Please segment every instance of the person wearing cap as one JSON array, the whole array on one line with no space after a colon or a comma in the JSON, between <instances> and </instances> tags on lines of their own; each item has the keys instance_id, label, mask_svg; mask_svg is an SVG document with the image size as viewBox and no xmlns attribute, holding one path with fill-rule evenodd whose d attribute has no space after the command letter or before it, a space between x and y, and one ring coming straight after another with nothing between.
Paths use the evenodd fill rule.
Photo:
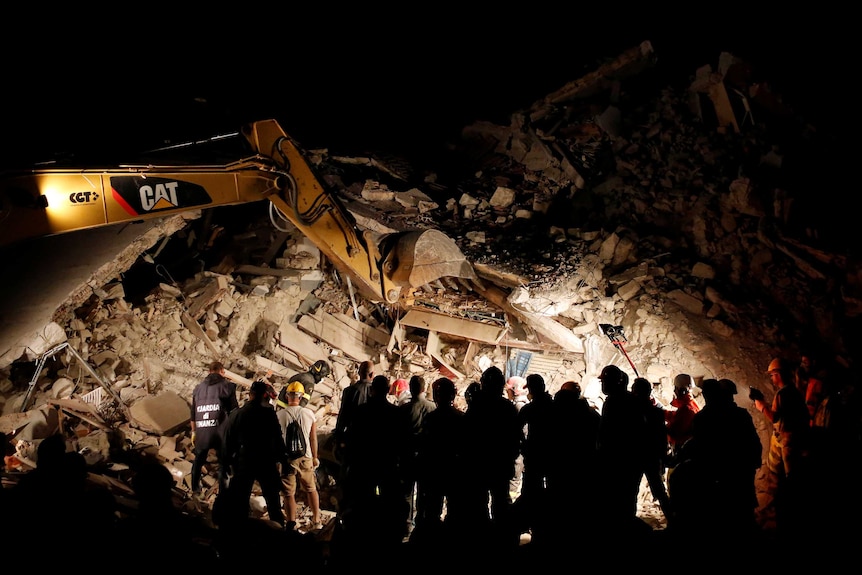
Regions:
<instances>
[{"instance_id":1,"label":"person wearing cap","mask_svg":"<svg viewBox=\"0 0 862 575\"><path fill-rule=\"evenodd\" d=\"M304 391L302 384L294 381L286 386L287 406L276 413L284 437L290 422L297 420L305 437L306 451L305 455L291 461L282 468L282 483L284 491L283 508L288 526L295 526L297 519L297 503L296 499L297 483L301 486L312 513L312 530L320 530L323 526L320 519L320 505L315 472L319 465L316 417L311 408L300 406Z\"/></svg>"},{"instance_id":2,"label":"person wearing cap","mask_svg":"<svg viewBox=\"0 0 862 575\"><path fill-rule=\"evenodd\" d=\"M678 505L684 522L675 526L680 529L708 530L711 535L721 537L752 537L756 534L755 510L758 504L754 477L762 464L763 451L761 441L750 413L733 401L738 389L732 380L709 378L700 384L705 402L704 406L693 418L691 439L685 444L683 459L697 466L697 474L686 475L681 467L673 474L674 488L671 494L690 493L695 504ZM693 480L690 486L682 486L683 479Z\"/></svg>"},{"instance_id":3,"label":"person wearing cap","mask_svg":"<svg viewBox=\"0 0 862 575\"><path fill-rule=\"evenodd\" d=\"M766 401L763 393L757 387L751 387L749 397L753 402L755 407L773 426L767 458L767 468L769 473L768 492L775 504L776 522L779 524L792 521L792 511L788 505L794 497L794 476L803 473L809 446L810 416L805 400L795 384L794 372L783 358L775 358L768 364L767 373L775 390L771 404Z\"/></svg>"},{"instance_id":4,"label":"person wearing cap","mask_svg":"<svg viewBox=\"0 0 862 575\"><path fill-rule=\"evenodd\" d=\"M191 475L191 490L195 495L200 494L202 471L211 450L218 456L221 456L223 426L230 412L239 407L235 384L225 378L225 366L219 360L210 363L208 375L194 388L192 396L190 425L191 429L194 458Z\"/></svg>"},{"instance_id":5,"label":"person wearing cap","mask_svg":"<svg viewBox=\"0 0 862 575\"><path fill-rule=\"evenodd\" d=\"M257 380L251 384L246 402L239 408L231 412L225 425L224 446L221 463L225 471L226 480L219 489L218 514L215 508L213 518L221 527L236 528L249 518L251 492L256 480L260 486L266 503L269 519L283 527L285 522L281 501L281 485L280 470L288 464L281 429L276 412L271 405L265 381Z\"/></svg>"},{"instance_id":6,"label":"person wearing cap","mask_svg":"<svg viewBox=\"0 0 862 575\"><path fill-rule=\"evenodd\" d=\"M693 386L693 379L689 374L681 373L674 377L674 398L670 405L670 409L665 410L669 446L671 454L671 461L678 459L678 454L684 444L691 436L691 427L693 418L700 408L691 395L691 390Z\"/></svg>"}]
</instances>

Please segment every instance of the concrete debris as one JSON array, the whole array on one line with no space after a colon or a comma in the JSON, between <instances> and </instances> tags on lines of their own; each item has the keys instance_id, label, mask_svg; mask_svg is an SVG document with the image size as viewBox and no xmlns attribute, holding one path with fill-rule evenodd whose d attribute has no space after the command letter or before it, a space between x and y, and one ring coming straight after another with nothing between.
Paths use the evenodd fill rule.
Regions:
<instances>
[{"instance_id":1,"label":"concrete debris","mask_svg":"<svg viewBox=\"0 0 862 575\"><path fill-rule=\"evenodd\" d=\"M339 162L337 182L358 222L379 230L437 227L455 240L485 285L472 290L456 285L427 285L411 294L412 314L385 309L351 294L317 249L294 230L279 236L281 250L268 261L222 261L182 282L158 283L141 302L126 301L117 277L157 240L142 241L114 261L113 272L95 275L87 298L73 294L27 348L26 360L65 340L118 389L134 420L124 421L120 412L103 414L104 425L121 430L127 450L155 446L181 486L189 486L188 401L211 360L221 359L240 381L264 376L278 389L289 377L322 357L334 366L333 376L316 388L311 400L322 438L331 431L342 391L355 376L355 363L370 358L389 377L456 377L461 392L490 363L521 377L540 368L552 394L569 379L580 382L588 399L599 407L602 399L596 375L609 363L630 371L628 362L598 329L601 323L623 326L628 339L627 350L640 374L652 380L666 404L672 399L672 378L681 372L696 378L731 378L742 388L754 384L771 393L762 374L769 357L792 354L812 339L822 343L830 356L851 365L853 344L843 322L862 313L862 277L851 258L821 241L802 221L804 200L764 179L762 158L770 156L769 171L788 165L774 160L776 142L755 129L753 121L769 111L741 117L728 98L742 98L748 111L758 104L729 87L720 72L700 72L691 87L669 87L642 101L625 98L643 88L637 77L648 76L656 56L646 42L593 73L567 85L513 116L509 127L480 122L467 127L455 152L478 160L460 180L447 183L440 174L428 174L420 185L406 181L379 160L319 157L320 163ZM57 429L45 407L53 398L83 396L99 386L70 356L63 356L41 377L31 412L16 413L32 364L7 363L0 374L3 406L0 428L15 432L22 449ZM74 427L78 445L109 459L107 444L86 439L104 430L82 415ZM704 93L717 111L715 122L691 121L690 99ZM381 169L377 180L367 178L368 167ZM366 168L351 182L351 166ZM739 404L752 409L746 397L736 396ZM766 438L765 420L754 418Z\"/></svg>"}]
</instances>

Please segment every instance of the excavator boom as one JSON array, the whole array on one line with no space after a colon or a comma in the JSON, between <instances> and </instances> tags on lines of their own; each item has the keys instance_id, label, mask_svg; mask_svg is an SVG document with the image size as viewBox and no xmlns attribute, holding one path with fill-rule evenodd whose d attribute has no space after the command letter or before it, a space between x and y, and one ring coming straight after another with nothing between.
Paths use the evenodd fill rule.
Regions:
<instances>
[{"instance_id":1,"label":"excavator boom","mask_svg":"<svg viewBox=\"0 0 862 575\"><path fill-rule=\"evenodd\" d=\"M0 246L5 246L33 237L66 233L91 228L168 216L192 210L269 200L283 217L292 223L318 247L341 273L349 276L360 292L373 301L398 302L404 288L414 288L447 276L476 280L474 271L452 239L436 230L420 230L383 235L360 229L352 216L334 194L324 189L296 143L288 137L275 120L263 120L244 127L242 133L254 152L249 157L224 165L131 165L108 169L39 169L0 178Z\"/></svg>"}]
</instances>

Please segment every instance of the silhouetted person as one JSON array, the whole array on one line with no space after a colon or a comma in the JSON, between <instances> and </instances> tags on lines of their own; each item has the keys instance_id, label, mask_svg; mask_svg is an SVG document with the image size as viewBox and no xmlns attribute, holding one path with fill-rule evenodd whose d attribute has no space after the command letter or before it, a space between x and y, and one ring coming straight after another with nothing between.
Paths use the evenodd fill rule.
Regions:
<instances>
[{"instance_id":1,"label":"silhouetted person","mask_svg":"<svg viewBox=\"0 0 862 575\"><path fill-rule=\"evenodd\" d=\"M461 556L470 550L470 542L474 534L471 524L464 519L463 489L466 471L464 449L466 430L466 414L453 405L457 392L455 385L449 378L441 377L432 383L432 394L437 408L425 416L419 445L418 466L416 527L410 538L410 546L437 566L445 565L449 555L441 556L440 550L444 547Z\"/></svg>"},{"instance_id":2,"label":"silhouetted person","mask_svg":"<svg viewBox=\"0 0 862 575\"><path fill-rule=\"evenodd\" d=\"M580 386L573 380L564 383L554 396L554 462L549 479L550 496L559 506L559 513L555 515L556 533L560 541L567 541L567 534L589 535L593 528L593 516L596 511L596 469L598 432L601 416L581 394Z\"/></svg>"},{"instance_id":3,"label":"silhouetted person","mask_svg":"<svg viewBox=\"0 0 862 575\"><path fill-rule=\"evenodd\" d=\"M550 517L549 500L547 496L548 480L553 462L557 455L553 451L555 444L554 402L541 375L533 373L527 376L525 385L529 400L518 412L519 427L523 430L523 439L521 445L524 466L522 491L515 505L520 532L531 531L534 541L546 533L545 528Z\"/></svg>"},{"instance_id":4,"label":"silhouetted person","mask_svg":"<svg viewBox=\"0 0 862 575\"><path fill-rule=\"evenodd\" d=\"M665 464L668 454L668 441L664 410L658 406L652 396L652 384L646 378L638 377L633 382L631 390L633 395L641 400L648 428L647 444L643 461L643 474L646 478L653 498L658 502L668 522L673 522L673 515L670 501L664 480Z\"/></svg>"},{"instance_id":5,"label":"silhouetted person","mask_svg":"<svg viewBox=\"0 0 862 575\"><path fill-rule=\"evenodd\" d=\"M615 365L605 366L599 376L602 391L606 396L602 408L598 439L598 472L601 504L599 514L605 533L633 534L633 530L646 526L636 518L637 500L643 469L643 461L648 433L642 402L627 390L628 376Z\"/></svg>"},{"instance_id":6,"label":"silhouetted person","mask_svg":"<svg viewBox=\"0 0 862 575\"><path fill-rule=\"evenodd\" d=\"M714 543L737 543L740 538L752 537L756 532L755 511L757 504L755 475L762 462L762 444L749 412L735 403L733 397L738 392L735 383L728 379L705 379L701 385L706 405L694 416L691 440L683 447L684 465L690 459L696 471L690 477L694 484L686 486L679 483L688 478L681 467L674 477L677 488L682 490L682 496L693 500L680 502L680 525L672 526L682 532L693 530L709 536Z\"/></svg>"},{"instance_id":7,"label":"silhouetted person","mask_svg":"<svg viewBox=\"0 0 862 575\"><path fill-rule=\"evenodd\" d=\"M481 393L470 403L466 413L468 428L468 461L473 465L465 480L473 485L470 506L479 521L490 522L492 542L506 546L518 544L518 530L512 518L512 501L509 491L509 483L515 472L515 461L519 454L522 434L518 421L518 412L513 403L504 396L505 378L501 370L494 365L484 371L480 379Z\"/></svg>"},{"instance_id":8,"label":"silhouetted person","mask_svg":"<svg viewBox=\"0 0 862 575\"><path fill-rule=\"evenodd\" d=\"M399 458L403 452L403 443L407 434L405 420L398 407L388 401L389 380L384 374L373 377L369 398L365 403L357 407L346 437L348 473L346 479L345 492L350 505L341 516L344 527L347 547L355 551L371 544L381 552L391 553L401 542L406 533L404 518L406 505L401 488L398 467ZM351 560L358 559L354 554L350 554Z\"/></svg>"},{"instance_id":9,"label":"silhouetted person","mask_svg":"<svg viewBox=\"0 0 862 575\"><path fill-rule=\"evenodd\" d=\"M127 560L134 555L135 568L160 570L173 556L173 549L153 548L143 553L140 549L141 541L145 541L157 534L160 540L171 542L171 546L181 549L185 558L198 569L215 568L219 566L219 555L217 547L217 530L210 527L200 518L183 513L176 503L174 495L175 482L172 474L164 465L156 461L147 460L137 466L131 479L131 483L136 501L136 508L128 514L117 521L115 538L116 542L117 561Z\"/></svg>"},{"instance_id":10,"label":"silhouetted person","mask_svg":"<svg viewBox=\"0 0 862 575\"><path fill-rule=\"evenodd\" d=\"M221 362L215 361L209 365L209 373L195 388L192 395L190 423L194 447L193 452L195 456L191 474L191 486L193 493L200 493L202 469L206 463L211 449L220 458L222 450L223 427L229 413L238 407L236 385L225 378L225 368ZM219 478L223 474L220 467Z\"/></svg>"},{"instance_id":11,"label":"silhouetted person","mask_svg":"<svg viewBox=\"0 0 862 575\"><path fill-rule=\"evenodd\" d=\"M399 465L402 488L407 506L408 514L406 520L408 534L414 529L421 498L416 492L417 486L419 446L425 420L428 414L434 411L437 407L435 403L426 397L426 382L420 375L413 375L408 382L409 390L409 400L405 403L398 405L399 409L406 421L406 436L403 443L404 449Z\"/></svg>"},{"instance_id":12,"label":"silhouetted person","mask_svg":"<svg viewBox=\"0 0 862 575\"><path fill-rule=\"evenodd\" d=\"M270 404L266 382L256 381L251 385L246 403L231 413L225 427L224 449L222 462L229 484L226 489L221 488L217 502L219 509L218 518L214 509L214 519L221 528L241 528L250 513L250 497L255 481L259 484L266 502L269 519L283 527L285 523L280 496L281 488L280 467L288 464L280 425L275 411Z\"/></svg>"},{"instance_id":13,"label":"silhouetted person","mask_svg":"<svg viewBox=\"0 0 862 575\"><path fill-rule=\"evenodd\" d=\"M369 359L360 363L358 367L357 380L342 390L340 405L333 432L336 444L335 454L342 466L342 481L346 471L346 434L352 420L353 414L358 406L366 402L370 393L371 382L374 376L374 364Z\"/></svg>"},{"instance_id":14,"label":"silhouetted person","mask_svg":"<svg viewBox=\"0 0 862 575\"><path fill-rule=\"evenodd\" d=\"M16 561L23 560L31 567L34 560L42 567L61 567L78 552L79 543L74 533L87 533L104 534L110 543L115 524L117 505L111 493L102 485L89 482L87 464L83 455L75 451L67 451L66 440L60 432L41 440L37 448L36 468L23 475L8 494L9 511L5 512L3 521L14 521L16 537L14 552L4 558L4 565L11 569ZM70 529L70 521L74 522L75 530Z\"/></svg>"},{"instance_id":15,"label":"silhouetted person","mask_svg":"<svg viewBox=\"0 0 862 575\"><path fill-rule=\"evenodd\" d=\"M844 548L852 551L857 543L857 532L846 528L847 524L856 521L862 511L862 492L857 488L858 469L862 468L862 395L858 392L862 379L857 367L846 370L835 365L824 379L825 396L818 406L811 430L812 436L810 463L813 474L810 491L814 505L810 510L809 525L818 526L817 533L811 533L813 543L822 542L832 548Z\"/></svg>"},{"instance_id":16,"label":"silhouetted person","mask_svg":"<svg viewBox=\"0 0 862 575\"><path fill-rule=\"evenodd\" d=\"M14 486L17 496L26 497L57 486L63 479L64 455L67 449L65 438L59 433L55 433L41 440L36 449L36 468L23 475Z\"/></svg>"},{"instance_id":17,"label":"silhouetted person","mask_svg":"<svg viewBox=\"0 0 862 575\"><path fill-rule=\"evenodd\" d=\"M481 395L481 386L480 382L476 381L471 381L466 387L464 393L465 402L467 406L467 410Z\"/></svg>"}]
</instances>

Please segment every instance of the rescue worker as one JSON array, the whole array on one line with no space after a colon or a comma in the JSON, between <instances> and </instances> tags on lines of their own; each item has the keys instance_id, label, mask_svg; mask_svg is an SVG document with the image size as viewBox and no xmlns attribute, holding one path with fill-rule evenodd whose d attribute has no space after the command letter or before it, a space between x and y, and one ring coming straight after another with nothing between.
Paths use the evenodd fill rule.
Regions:
<instances>
[{"instance_id":1,"label":"rescue worker","mask_svg":"<svg viewBox=\"0 0 862 575\"><path fill-rule=\"evenodd\" d=\"M803 474L807 456L810 427L809 423L810 417L804 398L795 384L794 372L782 358L774 358L768 366L767 372L776 391L770 406L766 401L764 395L759 389L752 387L749 396L755 406L773 425L767 457L768 479L768 493L773 499L777 528L789 531L794 530L794 507L801 495L802 489L796 489L798 481L794 477Z\"/></svg>"},{"instance_id":2,"label":"rescue worker","mask_svg":"<svg viewBox=\"0 0 862 575\"><path fill-rule=\"evenodd\" d=\"M753 536L756 530L755 511L758 504L755 485L755 476L762 463L762 443L748 410L736 404L733 398L738 392L735 382L729 379L704 379L701 385L705 404L694 418L691 439L684 449L687 457L695 462L701 483L695 485L697 505L690 509L695 515L688 517L695 522L677 526L681 529L696 529L700 533L708 531L711 537L725 537L729 540Z\"/></svg>"},{"instance_id":3,"label":"rescue worker","mask_svg":"<svg viewBox=\"0 0 862 575\"><path fill-rule=\"evenodd\" d=\"M364 404L367 400L374 375L374 365L372 361L366 360L360 363L358 367L357 381L342 390L340 405L333 434L335 438L335 456L342 465L342 472L346 471L346 435L352 421L352 416L358 406Z\"/></svg>"},{"instance_id":4,"label":"rescue worker","mask_svg":"<svg viewBox=\"0 0 862 575\"><path fill-rule=\"evenodd\" d=\"M659 504L668 522L673 520L670 501L664 481L665 465L668 453L668 442L665 418L665 412L653 397L653 384L644 377L636 377L631 387L631 394L640 399L648 427L648 448L644 451L643 464L643 474L646 478L652 496Z\"/></svg>"},{"instance_id":5,"label":"rescue worker","mask_svg":"<svg viewBox=\"0 0 862 575\"><path fill-rule=\"evenodd\" d=\"M218 361L210 363L208 375L195 388L192 395L190 424L193 450L195 457L192 468L191 479L192 493L200 494L202 469L206 462L211 448L221 457L223 433L223 424L229 413L238 407L236 384L226 379L224 365Z\"/></svg>"},{"instance_id":6,"label":"rescue worker","mask_svg":"<svg viewBox=\"0 0 862 575\"><path fill-rule=\"evenodd\" d=\"M600 374L601 389L606 398L602 407L597 444L597 465L601 502L597 510L603 528L610 532L629 531L637 523L637 500L643 469L642 462L647 446L648 430L641 401L628 391L628 375L615 365L605 365Z\"/></svg>"},{"instance_id":7,"label":"rescue worker","mask_svg":"<svg viewBox=\"0 0 862 575\"><path fill-rule=\"evenodd\" d=\"M390 385L389 396L391 396L394 404L399 406L410 402L411 398L411 393L407 379L400 378L393 381ZM420 376L412 376L416 378Z\"/></svg>"},{"instance_id":8,"label":"rescue worker","mask_svg":"<svg viewBox=\"0 0 862 575\"><path fill-rule=\"evenodd\" d=\"M699 412L700 408L691 395L691 390L693 386L693 379L689 374L682 373L675 376L674 381L674 398L671 403L671 408L664 411L667 427L668 441L671 454L671 461L675 462L684 443L691 437L692 423L695 414Z\"/></svg>"},{"instance_id":9,"label":"rescue worker","mask_svg":"<svg viewBox=\"0 0 862 575\"><path fill-rule=\"evenodd\" d=\"M285 521L280 498L281 486L280 471L288 465L282 433L276 412L270 404L266 383L260 380L252 382L246 403L232 412L225 424L222 464L225 470L225 480L219 492L218 511L213 510L214 522L221 528L241 528L250 513L250 497L255 481L259 484L265 501L269 519L284 527Z\"/></svg>"},{"instance_id":10,"label":"rescue worker","mask_svg":"<svg viewBox=\"0 0 862 575\"><path fill-rule=\"evenodd\" d=\"M296 500L297 484L305 494L308 505L312 512L311 529L318 532L323 527L320 517L320 505L315 472L319 466L316 418L314 412L309 408L300 405L305 390L300 382L292 382L286 386L288 406L278 411L277 416L284 437L290 421L297 420L305 437L306 453L301 457L291 460L282 469L282 483L284 490L283 509L288 526L295 526L297 518L297 504Z\"/></svg>"},{"instance_id":11,"label":"rescue worker","mask_svg":"<svg viewBox=\"0 0 862 575\"><path fill-rule=\"evenodd\" d=\"M279 394L277 402L277 408L282 408L287 407L288 403L287 398L287 388L290 383L297 382L303 384L304 392L299 406L306 407L310 399L316 384L331 373L330 365L325 360L318 360L305 372L297 373L288 380L286 385Z\"/></svg>"},{"instance_id":12,"label":"rescue worker","mask_svg":"<svg viewBox=\"0 0 862 575\"><path fill-rule=\"evenodd\" d=\"M800 358L800 362L795 374L796 376L796 386L804 398L810 415L810 425L814 425L814 417L819 406L826 397L825 383L818 373L814 370L814 361L810 355L804 354Z\"/></svg>"}]
</instances>

